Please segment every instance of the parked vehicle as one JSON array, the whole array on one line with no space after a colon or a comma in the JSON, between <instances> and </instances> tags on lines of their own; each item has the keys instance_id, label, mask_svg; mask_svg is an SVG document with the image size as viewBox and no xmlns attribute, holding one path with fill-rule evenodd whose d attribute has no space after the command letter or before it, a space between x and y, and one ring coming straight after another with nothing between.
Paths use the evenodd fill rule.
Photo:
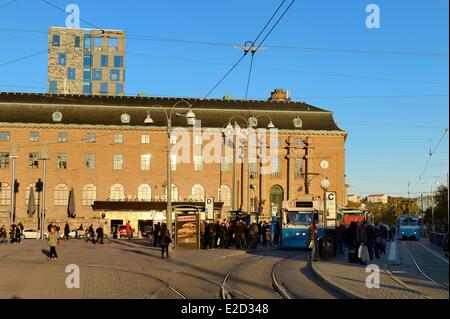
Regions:
<instances>
[{"instance_id":1,"label":"parked vehicle","mask_svg":"<svg viewBox=\"0 0 450 319\"><path fill-rule=\"evenodd\" d=\"M23 238L26 239L40 239L40 231L36 229L30 228L28 228L23 230ZM44 238L46 239L48 238L48 234L44 232Z\"/></svg>"}]
</instances>

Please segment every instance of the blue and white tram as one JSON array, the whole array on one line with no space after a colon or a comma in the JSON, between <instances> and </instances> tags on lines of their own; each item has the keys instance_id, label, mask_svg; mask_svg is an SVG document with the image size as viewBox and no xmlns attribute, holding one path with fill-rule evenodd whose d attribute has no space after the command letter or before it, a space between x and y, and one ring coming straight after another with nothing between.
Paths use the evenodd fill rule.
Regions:
<instances>
[{"instance_id":1,"label":"blue and white tram","mask_svg":"<svg viewBox=\"0 0 450 319\"><path fill-rule=\"evenodd\" d=\"M422 220L418 215L404 214L398 217L397 222L398 234L399 238L406 239L410 238L418 240L421 236L422 230Z\"/></svg>"},{"instance_id":2,"label":"blue and white tram","mask_svg":"<svg viewBox=\"0 0 450 319\"><path fill-rule=\"evenodd\" d=\"M318 237L321 238L324 234L324 227L323 222L319 222L319 203L313 200L294 200L283 202L281 233L281 247L292 248L307 248L307 244L309 239L309 226L315 221L318 228Z\"/></svg>"}]
</instances>

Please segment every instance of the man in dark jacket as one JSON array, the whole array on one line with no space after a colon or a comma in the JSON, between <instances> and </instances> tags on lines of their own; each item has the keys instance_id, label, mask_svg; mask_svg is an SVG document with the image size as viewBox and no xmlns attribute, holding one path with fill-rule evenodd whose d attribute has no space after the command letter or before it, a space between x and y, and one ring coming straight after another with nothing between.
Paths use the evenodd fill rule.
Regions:
<instances>
[{"instance_id":1,"label":"man in dark jacket","mask_svg":"<svg viewBox=\"0 0 450 319\"><path fill-rule=\"evenodd\" d=\"M159 243L160 245L160 231L161 227L159 222L155 225L154 229L153 240L153 247L156 247Z\"/></svg>"},{"instance_id":2,"label":"man in dark jacket","mask_svg":"<svg viewBox=\"0 0 450 319\"><path fill-rule=\"evenodd\" d=\"M104 233L103 229L103 225L99 226L101 227L98 227L96 231L97 235L97 241L101 244L103 244Z\"/></svg>"},{"instance_id":3,"label":"man in dark jacket","mask_svg":"<svg viewBox=\"0 0 450 319\"><path fill-rule=\"evenodd\" d=\"M216 225L212 223L208 224L208 247L211 249L215 247L216 231Z\"/></svg>"},{"instance_id":4,"label":"man in dark jacket","mask_svg":"<svg viewBox=\"0 0 450 319\"><path fill-rule=\"evenodd\" d=\"M214 248L218 248L219 247L219 243L221 234L221 227L220 222L218 219L215 224L215 231L214 244Z\"/></svg>"},{"instance_id":5,"label":"man in dark jacket","mask_svg":"<svg viewBox=\"0 0 450 319\"><path fill-rule=\"evenodd\" d=\"M64 236L65 240L69 240L69 235L70 231L69 224L66 222L64 229Z\"/></svg>"}]
</instances>

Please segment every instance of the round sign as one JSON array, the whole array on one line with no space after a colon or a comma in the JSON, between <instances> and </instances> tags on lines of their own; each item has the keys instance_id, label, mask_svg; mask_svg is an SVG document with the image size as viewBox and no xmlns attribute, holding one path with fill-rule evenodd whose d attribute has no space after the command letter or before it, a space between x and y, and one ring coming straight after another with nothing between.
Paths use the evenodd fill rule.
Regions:
<instances>
[{"instance_id":1,"label":"round sign","mask_svg":"<svg viewBox=\"0 0 450 319\"><path fill-rule=\"evenodd\" d=\"M320 165L322 169L328 169L329 167L329 162L326 160L322 160L324 161L321 161Z\"/></svg>"}]
</instances>

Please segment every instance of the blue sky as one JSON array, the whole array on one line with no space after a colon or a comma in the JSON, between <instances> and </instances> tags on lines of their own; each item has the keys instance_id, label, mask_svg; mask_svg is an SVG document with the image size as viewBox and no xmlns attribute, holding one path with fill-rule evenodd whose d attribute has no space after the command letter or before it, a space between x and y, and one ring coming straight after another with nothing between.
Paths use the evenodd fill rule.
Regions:
<instances>
[{"instance_id":1,"label":"blue sky","mask_svg":"<svg viewBox=\"0 0 450 319\"><path fill-rule=\"evenodd\" d=\"M434 148L448 125L448 0L340 0L297 1L288 13L264 44L270 49L258 52L255 58L249 98L268 98L272 90L278 87L290 90L292 97L334 112L336 120L341 128L349 132L346 148L348 182L351 186L350 193L406 193L409 180L412 193L428 192L435 183L445 184L448 170L448 133L432 157L423 179L417 181L426 164L430 147ZM136 39L132 34L243 45L248 40L254 39L281 1L268 0L186 1L181 0L77 1L50 0L61 8L73 2L81 7L81 18L103 28L127 30L129 37L127 43L127 94L134 95L140 92L152 95L203 97L242 54L240 50L227 46L204 45ZM38 0L19 0L7 5L12 0L0 0L0 64L47 49L46 30L51 26L65 26L64 13ZM0 67L0 90L43 92L47 84L47 68L46 53ZM244 97L250 59L246 58L210 97L229 95L238 98ZM368 29L365 25L366 16L365 7L371 3L377 3L381 10L381 29ZM334 50L285 50L269 46L330 49ZM374 51L404 52L400 54L378 54ZM22 29L36 32L13 32L4 29ZM87 23L81 22L81 27L92 28ZM350 50L365 50L370 52L356 53Z\"/></svg>"}]
</instances>

